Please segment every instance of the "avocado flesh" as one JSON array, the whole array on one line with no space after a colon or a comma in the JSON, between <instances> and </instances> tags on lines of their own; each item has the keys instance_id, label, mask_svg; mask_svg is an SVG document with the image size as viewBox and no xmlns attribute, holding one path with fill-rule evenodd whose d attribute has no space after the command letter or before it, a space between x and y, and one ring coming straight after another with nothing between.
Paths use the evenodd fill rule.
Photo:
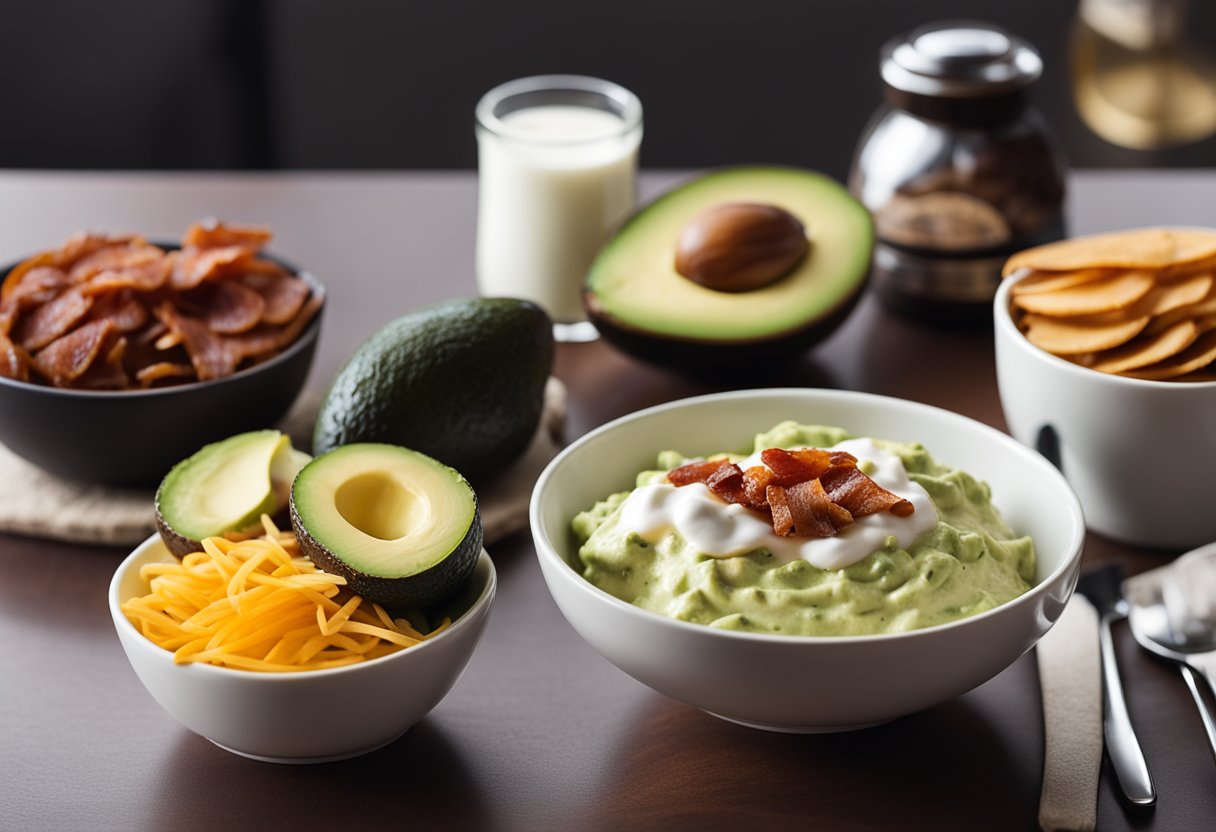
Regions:
<instances>
[{"instance_id":1,"label":"avocado flesh","mask_svg":"<svg viewBox=\"0 0 1216 832\"><path fill-rule=\"evenodd\" d=\"M341 447L316 458L300 472L291 490L291 521L302 550L320 569L344 576L353 592L390 607L425 607L440 603L458 591L473 569L482 547L482 530L475 493L460 473L425 455L406 448L378 443L357 443Z\"/></svg>"},{"instance_id":2,"label":"avocado flesh","mask_svg":"<svg viewBox=\"0 0 1216 832\"><path fill-rule=\"evenodd\" d=\"M837 313L856 299L867 278L874 237L870 214L840 184L820 174L800 169L776 167L739 167L713 172L674 189L634 215L603 248L588 272L585 297L588 311L596 323L666 338L712 343L737 344L780 337L841 316ZM745 292L721 292L708 289L681 276L674 268L676 242L687 223L708 207L731 202L767 203L785 209L804 224L810 243L806 257L788 274L768 286Z\"/></svg>"},{"instance_id":3,"label":"avocado flesh","mask_svg":"<svg viewBox=\"0 0 1216 832\"><path fill-rule=\"evenodd\" d=\"M319 411L312 448L317 455L350 443L384 443L412 448L452 466L477 483L494 476L523 453L537 430L543 407L544 390L553 360L552 324L546 314L534 304L510 298L459 299L420 309L398 318L367 339L349 358L333 381Z\"/></svg>"},{"instance_id":4,"label":"avocado flesh","mask_svg":"<svg viewBox=\"0 0 1216 832\"><path fill-rule=\"evenodd\" d=\"M240 434L208 445L174 467L163 480L156 494L157 525L170 550L179 556L199 549L199 540L232 531L242 531L257 525L262 514L274 514L285 504L291 480L311 457L291 447L290 437L277 430L262 430Z\"/></svg>"}]
</instances>

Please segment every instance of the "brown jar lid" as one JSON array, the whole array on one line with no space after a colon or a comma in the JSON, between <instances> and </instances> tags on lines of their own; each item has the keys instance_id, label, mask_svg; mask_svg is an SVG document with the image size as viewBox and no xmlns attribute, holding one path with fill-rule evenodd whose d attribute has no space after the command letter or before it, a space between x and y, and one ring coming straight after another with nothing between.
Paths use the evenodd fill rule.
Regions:
<instances>
[{"instance_id":1,"label":"brown jar lid","mask_svg":"<svg viewBox=\"0 0 1216 832\"><path fill-rule=\"evenodd\" d=\"M1022 90L1038 78L1042 71L1042 61L1036 50L1025 41L991 24L973 21L946 21L927 25L888 42L881 51L881 77L890 90L918 97L965 99L1003 97Z\"/></svg>"}]
</instances>

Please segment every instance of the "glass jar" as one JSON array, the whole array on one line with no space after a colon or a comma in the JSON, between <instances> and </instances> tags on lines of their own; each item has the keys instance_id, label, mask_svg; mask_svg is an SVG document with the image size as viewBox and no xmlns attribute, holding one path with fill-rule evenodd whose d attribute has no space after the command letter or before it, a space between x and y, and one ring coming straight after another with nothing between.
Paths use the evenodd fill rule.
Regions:
<instances>
[{"instance_id":1,"label":"glass jar","mask_svg":"<svg viewBox=\"0 0 1216 832\"><path fill-rule=\"evenodd\" d=\"M888 308L931 322L950 325L991 325L991 306L1004 260L1014 251L1064 237L1065 171L1061 155L1042 117L1027 104L1027 89L1041 74L1042 64L1037 52L1025 42L989 24L966 22L930 25L889 42L882 51L880 66L887 99L867 128L857 150L849 178L850 189L874 215L877 235L871 285Z\"/></svg>"}]
</instances>

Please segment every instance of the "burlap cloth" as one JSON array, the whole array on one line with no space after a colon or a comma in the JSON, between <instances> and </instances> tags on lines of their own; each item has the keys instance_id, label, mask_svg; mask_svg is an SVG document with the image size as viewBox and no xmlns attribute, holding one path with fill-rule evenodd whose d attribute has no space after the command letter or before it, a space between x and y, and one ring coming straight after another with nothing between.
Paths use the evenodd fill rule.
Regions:
<instances>
[{"instance_id":1,"label":"burlap cloth","mask_svg":"<svg viewBox=\"0 0 1216 832\"><path fill-rule=\"evenodd\" d=\"M74 542L115 545L136 545L155 531L153 508L154 489L119 488L64 480L42 471L0 445L0 531ZM478 490L478 494L487 545L528 526L528 501L537 476L559 450L566 414L566 389L560 381L551 377L545 391L545 404L540 426L525 454L491 484ZM296 448L310 448L312 428L322 395L311 391L304 393L280 427L292 435Z\"/></svg>"}]
</instances>

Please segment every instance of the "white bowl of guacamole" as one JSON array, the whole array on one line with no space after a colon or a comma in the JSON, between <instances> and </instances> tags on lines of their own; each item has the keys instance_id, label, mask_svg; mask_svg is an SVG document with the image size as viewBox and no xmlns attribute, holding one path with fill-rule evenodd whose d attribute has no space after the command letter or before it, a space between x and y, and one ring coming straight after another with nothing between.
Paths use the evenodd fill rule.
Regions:
<instances>
[{"instance_id":1,"label":"white bowl of guacamole","mask_svg":"<svg viewBox=\"0 0 1216 832\"><path fill-rule=\"evenodd\" d=\"M674 402L623 417L586 435L564 450L541 475L533 492L530 519L542 572L559 609L587 642L620 668L652 688L726 719L765 729L800 732L848 730L879 723L946 701L990 679L1027 651L1055 622L1071 594L1080 563L1085 528L1079 502L1061 475L1042 457L993 428L948 411L897 399L844 391L777 389L725 393ZM841 443L855 451L867 471L903 468L886 486L915 498L915 527L873 525L864 517L830 543L793 541L737 551L705 541L702 530L643 529L670 493L646 494L647 502L623 521L626 496L665 479L664 471L687 460L746 457L761 447L831 447ZM727 537L751 520L712 515L708 528Z\"/></svg>"}]
</instances>

